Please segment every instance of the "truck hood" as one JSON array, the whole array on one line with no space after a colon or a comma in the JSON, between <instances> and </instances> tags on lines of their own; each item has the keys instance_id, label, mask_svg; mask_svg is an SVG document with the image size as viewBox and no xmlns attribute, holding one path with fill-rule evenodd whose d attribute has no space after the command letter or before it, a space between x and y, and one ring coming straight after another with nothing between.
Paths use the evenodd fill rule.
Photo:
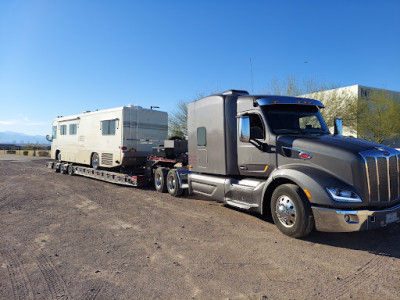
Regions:
<instances>
[{"instance_id":1,"label":"truck hood","mask_svg":"<svg viewBox=\"0 0 400 300\"><path fill-rule=\"evenodd\" d=\"M385 149L390 147L388 147L375 143L359 139L347 137L328 135L318 135L314 136L306 135L286 135L284 136L279 136L277 140L277 145L280 145L288 147L294 148L312 153L312 152L325 153L333 151L345 152L349 152L357 154L363 151L373 149L377 147Z\"/></svg>"},{"instance_id":2,"label":"truck hood","mask_svg":"<svg viewBox=\"0 0 400 300\"><path fill-rule=\"evenodd\" d=\"M368 150L380 152L380 150L389 151L393 154L393 149L379 144L354 138L329 135L286 135L277 137L277 161L278 167L290 164L300 164L319 169L332 175L344 181L348 184L360 187L365 184L365 163L362 157L359 153ZM302 152L306 152L312 155L310 159L303 159L298 156Z\"/></svg>"}]
</instances>

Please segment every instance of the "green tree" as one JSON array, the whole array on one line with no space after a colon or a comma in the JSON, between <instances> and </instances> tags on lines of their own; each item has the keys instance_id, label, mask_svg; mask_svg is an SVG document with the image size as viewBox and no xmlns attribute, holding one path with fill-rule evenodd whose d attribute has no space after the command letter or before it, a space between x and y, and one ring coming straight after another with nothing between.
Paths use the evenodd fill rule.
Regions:
<instances>
[{"instance_id":1,"label":"green tree","mask_svg":"<svg viewBox=\"0 0 400 300\"><path fill-rule=\"evenodd\" d=\"M357 120L358 122L357 128L358 136L363 139L368 140L382 144L384 143L390 146L396 143L400 138L400 104L398 100L394 99L392 95L386 90L381 89L371 91L367 97L363 97L358 100Z\"/></svg>"},{"instance_id":2,"label":"green tree","mask_svg":"<svg viewBox=\"0 0 400 300\"><path fill-rule=\"evenodd\" d=\"M169 116L168 122L169 124L169 137L179 137L184 140L188 139L187 138L187 108L188 102L182 100L178 102L177 107Z\"/></svg>"}]
</instances>

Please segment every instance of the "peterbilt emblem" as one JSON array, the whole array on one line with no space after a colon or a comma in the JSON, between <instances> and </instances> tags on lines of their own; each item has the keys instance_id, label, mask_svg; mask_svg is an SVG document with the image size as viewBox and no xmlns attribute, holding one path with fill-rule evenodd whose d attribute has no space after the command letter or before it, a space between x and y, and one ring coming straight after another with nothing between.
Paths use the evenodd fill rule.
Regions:
<instances>
[{"instance_id":1,"label":"peterbilt emblem","mask_svg":"<svg viewBox=\"0 0 400 300\"><path fill-rule=\"evenodd\" d=\"M384 148L380 147L375 147L376 150L381 151L384 156L390 156L390 152L385 150Z\"/></svg>"},{"instance_id":2,"label":"peterbilt emblem","mask_svg":"<svg viewBox=\"0 0 400 300\"><path fill-rule=\"evenodd\" d=\"M313 156L309 153L301 151L299 154L299 157L303 159L311 159L312 157Z\"/></svg>"}]
</instances>

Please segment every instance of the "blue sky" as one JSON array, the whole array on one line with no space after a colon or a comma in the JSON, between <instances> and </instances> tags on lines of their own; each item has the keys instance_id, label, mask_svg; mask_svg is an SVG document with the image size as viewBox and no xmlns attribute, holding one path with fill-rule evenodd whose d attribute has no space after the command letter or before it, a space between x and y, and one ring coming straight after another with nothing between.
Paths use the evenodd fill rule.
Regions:
<instances>
[{"instance_id":1,"label":"blue sky","mask_svg":"<svg viewBox=\"0 0 400 300\"><path fill-rule=\"evenodd\" d=\"M254 93L264 91L274 78L283 79L292 73L299 79L313 79L342 86L358 84L400 91L400 0L360 1L119 1L61 1L23 1L1 0L0 5L0 131L13 131L31 134L50 134L51 120L60 115L70 115L86 110L103 109L132 104L148 107L156 104L161 110L172 112L180 100L190 101L200 94L231 89L251 89L249 58L253 61Z\"/></svg>"}]
</instances>

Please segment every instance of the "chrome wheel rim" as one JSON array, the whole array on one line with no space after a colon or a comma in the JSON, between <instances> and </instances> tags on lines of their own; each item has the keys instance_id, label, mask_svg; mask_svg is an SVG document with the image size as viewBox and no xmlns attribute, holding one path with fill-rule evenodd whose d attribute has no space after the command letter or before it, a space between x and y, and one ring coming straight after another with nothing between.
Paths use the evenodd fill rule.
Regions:
<instances>
[{"instance_id":1,"label":"chrome wheel rim","mask_svg":"<svg viewBox=\"0 0 400 300\"><path fill-rule=\"evenodd\" d=\"M169 190L173 191L175 188L176 184L174 176L170 175L169 177L168 175L168 184Z\"/></svg>"},{"instance_id":2,"label":"chrome wheel rim","mask_svg":"<svg viewBox=\"0 0 400 300\"><path fill-rule=\"evenodd\" d=\"M94 155L92 161L92 165L94 168L98 167L99 160L97 155Z\"/></svg>"},{"instance_id":3,"label":"chrome wheel rim","mask_svg":"<svg viewBox=\"0 0 400 300\"><path fill-rule=\"evenodd\" d=\"M275 212L278 219L281 224L286 227L289 228L294 226L296 221L296 208L293 202L288 196L284 195L283 195L278 198L278 199L276 203L276 208Z\"/></svg>"},{"instance_id":4,"label":"chrome wheel rim","mask_svg":"<svg viewBox=\"0 0 400 300\"><path fill-rule=\"evenodd\" d=\"M161 186L161 175L157 173L156 175L155 182L157 187Z\"/></svg>"}]
</instances>

